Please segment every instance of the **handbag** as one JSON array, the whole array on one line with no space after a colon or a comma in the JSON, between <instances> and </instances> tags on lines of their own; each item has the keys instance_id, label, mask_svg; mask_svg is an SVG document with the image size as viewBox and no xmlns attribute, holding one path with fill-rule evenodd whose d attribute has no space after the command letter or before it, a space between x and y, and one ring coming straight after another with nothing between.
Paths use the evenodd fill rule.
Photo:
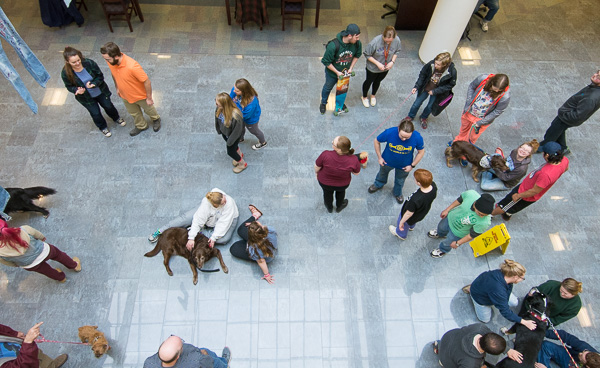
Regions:
<instances>
[{"instance_id":1,"label":"handbag","mask_svg":"<svg viewBox=\"0 0 600 368\"><path fill-rule=\"evenodd\" d=\"M443 93L437 96L436 97L435 101L431 110L433 116L437 116L450 104L452 100L454 95L452 91L448 91L447 93Z\"/></svg>"}]
</instances>

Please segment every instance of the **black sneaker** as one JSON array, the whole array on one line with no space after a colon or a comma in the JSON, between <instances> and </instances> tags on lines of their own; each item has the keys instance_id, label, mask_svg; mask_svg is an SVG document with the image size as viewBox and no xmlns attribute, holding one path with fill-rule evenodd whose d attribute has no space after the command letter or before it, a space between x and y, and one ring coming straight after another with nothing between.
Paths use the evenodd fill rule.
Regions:
<instances>
[{"instance_id":1,"label":"black sneaker","mask_svg":"<svg viewBox=\"0 0 600 368\"><path fill-rule=\"evenodd\" d=\"M231 351L227 346L223 349L222 353L222 357L226 359L228 364L230 364L229 363L231 359Z\"/></svg>"},{"instance_id":2,"label":"black sneaker","mask_svg":"<svg viewBox=\"0 0 600 368\"><path fill-rule=\"evenodd\" d=\"M154 120L153 121L153 130L154 132L158 132L160 130L161 126L161 118L159 117L158 119Z\"/></svg>"},{"instance_id":3,"label":"black sneaker","mask_svg":"<svg viewBox=\"0 0 600 368\"><path fill-rule=\"evenodd\" d=\"M509 215L506 213L502 213L502 215L501 215L503 220L508 221L510 221L511 217L511 215Z\"/></svg>"},{"instance_id":4,"label":"black sneaker","mask_svg":"<svg viewBox=\"0 0 600 368\"><path fill-rule=\"evenodd\" d=\"M322 115L325 114L326 110L326 104L322 103L321 103L319 108L320 112Z\"/></svg>"},{"instance_id":5,"label":"black sneaker","mask_svg":"<svg viewBox=\"0 0 600 368\"><path fill-rule=\"evenodd\" d=\"M400 196L395 197L398 203L401 204L404 202L404 198L401 194Z\"/></svg>"},{"instance_id":6,"label":"black sneaker","mask_svg":"<svg viewBox=\"0 0 600 368\"><path fill-rule=\"evenodd\" d=\"M349 111L345 103L342 108L342 109L344 113L348 113Z\"/></svg>"},{"instance_id":7,"label":"black sneaker","mask_svg":"<svg viewBox=\"0 0 600 368\"><path fill-rule=\"evenodd\" d=\"M375 186L375 184L373 184L368 188L368 192L371 193L373 193L381 189L381 188Z\"/></svg>"},{"instance_id":8,"label":"black sneaker","mask_svg":"<svg viewBox=\"0 0 600 368\"><path fill-rule=\"evenodd\" d=\"M343 204L342 202L341 206L337 207L336 210L337 213L341 212L344 208L346 208L349 202L348 203L348 199L344 199Z\"/></svg>"}]
</instances>

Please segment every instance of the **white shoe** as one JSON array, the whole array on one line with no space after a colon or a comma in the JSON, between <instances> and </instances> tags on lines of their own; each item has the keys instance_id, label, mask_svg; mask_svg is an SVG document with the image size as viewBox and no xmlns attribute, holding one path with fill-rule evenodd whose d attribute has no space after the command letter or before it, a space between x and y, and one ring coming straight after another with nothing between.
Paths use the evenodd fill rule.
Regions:
<instances>
[{"instance_id":1,"label":"white shoe","mask_svg":"<svg viewBox=\"0 0 600 368\"><path fill-rule=\"evenodd\" d=\"M376 97L372 95L370 99L370 102L371 106L376 106Z\"/></svg>"},{"instance_id":2,"label":"white shoe","mask_svg":"<svg viewBox=\"0 0 600 368\"><path fill-rule=\"evenodd\" d=\"M481 28L483 32L487 32L488 30L488 22L481 20L480 22Z\"/></svg>"},{"instance_id":3,"label":"white shoe","mask_svg":"<svg viewBox=\"0 0 600 368\"><path fill-rule=\"evenodd\" d=\"M369 108L369 103L368 98L365 98L361 97L362 102L364 107L367 108Z\"/></svg>"}]
</instances>

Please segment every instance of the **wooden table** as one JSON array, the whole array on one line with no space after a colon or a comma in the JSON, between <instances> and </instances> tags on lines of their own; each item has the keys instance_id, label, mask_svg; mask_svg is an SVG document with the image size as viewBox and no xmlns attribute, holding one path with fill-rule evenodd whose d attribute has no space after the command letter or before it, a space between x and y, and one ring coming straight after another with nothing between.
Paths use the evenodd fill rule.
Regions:
<instances>
[{"instance_id":1,"label":"wooden table","mask_svg":"<svg viewBox=\"0 0 600 368\"><path fill-rule=\"evenodd\" d=\"M229 0L225 0L226 13L228 22L228 25L232 26L231 25L231 21L230 4ZM316 5L315 27L318 28L319 15L320 7L320 0L317 0ZM265 19L265 24L268 24L268 20L266 4L265 0L262 1L263 7L263 11L265 15L266 21Z\"/></svg>"}]
</instances>

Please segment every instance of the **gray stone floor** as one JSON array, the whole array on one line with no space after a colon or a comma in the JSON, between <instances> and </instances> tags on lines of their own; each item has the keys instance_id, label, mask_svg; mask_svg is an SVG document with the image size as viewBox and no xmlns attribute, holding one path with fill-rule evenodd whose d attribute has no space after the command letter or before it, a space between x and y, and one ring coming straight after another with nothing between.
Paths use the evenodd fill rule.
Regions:
<instances>
[{"instance_id":1,"label":"gray stone floor","mask_svg":"<svg viewBox=\"0 0 600 368\"><path fill-rule=\"evenodd\" d=\"M437 261L427 254L438 244L424 234L436 225L441 211L465 189L478 189L467 169L445 167L444 144L456 133L468 83L480 73L501 72L510 75L512 98L509 108L480 139L480 146L490 151L499 145L507 152L530 138L540 138L564 100L588 83L600 60L600 29L593 0L549 1L518 0L504 3L486 35L474 24L471 37L454 56L459 75L455 102L423 132L427 152L421 166L432 171L440 192L428 217L401 243L387 231L402 207L394 202L389 185L375 195L366 193L378 169L373 163L353 180L347 193L351 204L340 214L328 214L322 204L321 191L311 171L314 160L336 135L347 135L358 149L374 154L371 133L396 124L407 112L414 97L404 103L422 65L416 56L423 32L399 32L404 44L403 56L382 84L376 108L363 109L359 97L364 74L364 59L360 59L348 98L349 114L337 117L318 113L319 96L324 77L319 58L324 43L355 18L331 19L335 10L327 10L317 34L308 18L304 33L293 27L281 33L276 10L270 14L272 24L260 32L255 26L227 28L222 9L205 8L220 17L214 21L219 40L273 41L273 53L263 57L254 46L221 54L209 52L154 53L134 51L143 39L133 40L125 28L87 42L74 26L46 31L46 46L33 48L53 76L46 90L35 85L7 44L3 46L40 106L40 114L33 115L4 78L0 78L3 94L0 104L0 185L56 187L58 194L42 200L52 213L48 219L35 214L16 214L11 225L29 224L43 232L50 242L83 261L83 272L69 275L66 285L20 270L0 268L0 305L3 323L24 331L37 321L44 321L43 334L50 340L77 341L77 327L96 323L113 345L108 355L96 360L87 347L46 343L41 346L48 354L70 353L69 367L139 367L165 337L175 333L190 343L220 352L225 344L233 349L232 367L433 367L438 365L428 345L448 330L477 321L471 304L460 288L485 270L497 268L504 258L516 259L528 268L527 280L514 288L519 295L548 279L578 278L584 285L582 313L561 326L600 349L598 297L600 293L597 246L599 218L594 158L598 150L598 114L569 134L571 168L543 199L506 224L513 239L505 256L496 251L475 259L469 249L460 249ZM145 259L142 255L153 247L145 239L156 227L194 205L214 186L222 189L236 199L242 216L248 215L247 204L252 202L264 212L264 223L279 231L280 252L269 268L276 278L275 286L263 282L258 266L231 258L227 246L220 246L230 273L201 274L195 287L187 263L181 258L172 259L173 277L167 276L160 256ZM97 48L109 39L128 46L125 51L139 61L150 76L163 126L159 133L147 131L132 139L127 133L133 124L118 98L112 100L128 122L127 128L110 126L114 136L105 139L94 126L88 114L63 87L59 74L63 61L59 53L66 44L77 45L109 74ZM246 77L259 93L263 114L260 123L270 145L258 152L249 149L256 139L250 134L242 145L249 167L238 176L233 173L222 140L213 129L214 95L228 90L239 77ZM379 21L381 3L369 1L358 18L367 43L388 21ZM40 15L29 25L17 2L9 0L5 12L14 14L22 34L36 34ZM146 5L145 16L161 18L160 6ZM342 2L344 14L361 7L362 2ZM496 313L490 325L497 329L508 322ZM296 39L278 48L283 33ZM164 26L165 37L177 37L177 31ZM170 6L170 14L186 11L187 7ZM404 194L416 189L408 179ZM299 55L294 46L311 50ZM535 155L532 169L543 161Z\"/></svg>"}]
</instances>

